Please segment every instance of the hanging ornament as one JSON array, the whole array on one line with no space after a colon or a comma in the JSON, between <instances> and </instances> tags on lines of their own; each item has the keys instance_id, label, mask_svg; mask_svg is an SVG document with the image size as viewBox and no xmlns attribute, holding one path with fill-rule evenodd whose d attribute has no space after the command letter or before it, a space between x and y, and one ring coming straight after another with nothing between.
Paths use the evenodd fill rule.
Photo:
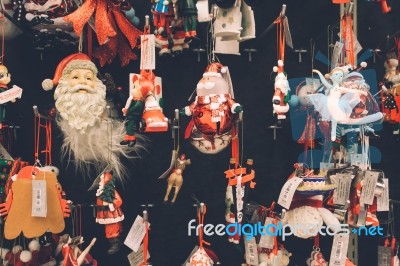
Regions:
<instances>
[{"instance_id":1,"label":"hanging ornament","mask_svg":"<svg viewBox=\"0 0 400 266\"><path fill-rule=\"evenodd\" d=\"M181 188L183 183L183 178L182 174L186 167L186 166L191 164L191 163L190 159L186 159L186 155L185 154L181 154L178 159L176 157L175 166L172 173L171 174L168 178L167 182L168 182L167 190L164 199L164 203L168 202L169 197L172 187L174 187L174 194L170 204L174 204Z\"/></svg>"},{"instance_id":2,"label":"hanging ornament","mask_svg":"<svg viewBox=\"0 0 400 266\"><path fill-rule=\"evenodd\" d=\"M196 91L197 95L195 101L190 105L180 110L180 114L192 115L192 119L187 128L185 134L185 139L190 137L193 146L203 153L212 154L218 153L228 146L232 138L232 130L236 121L235 114L242 112L243 108L240 104L235 102L232 88L230 85L230 77L227 76L227 68L219 63L211 63L207 68L202 78L197 85Z\"/></svg>"},{"instance_id":3,"label":"hanging ornament","mask_svg":"<svg viewBox=\"0 0 400 266\"><path fill-rule=\"evenodd\" d=\"M62 265L75 265L79 266L82 265L86 265L87 263L86 259L91 249L94 245L96 241L96 238L93 238L87 247L82 251L77 247L83 243L83 237L79 236L71 238L69 235L66 235L66 239L63 239L62 247L61 251L63 258ZM90 262L88 263L93 263L94 261ZM96 262L95 266L98 263Z\"/></svg>"},{"instance_id":4,"label":"hanging ornament","mask_svg":"<svg viewBox=\"0 0 400 266\"><path fill-rule=\"evenodd\" d=\"M10 17L14 17L14 13L18 18L18 10L14 11L12 1L10 0L5 0L0 3L1 16L0 20L2 25L2 32L4 35L5 40L10 40L16 37L22 33L21 29L17 27L14 23L7 18L5 14L6 12Z\"/></svg>"}]
</instances>

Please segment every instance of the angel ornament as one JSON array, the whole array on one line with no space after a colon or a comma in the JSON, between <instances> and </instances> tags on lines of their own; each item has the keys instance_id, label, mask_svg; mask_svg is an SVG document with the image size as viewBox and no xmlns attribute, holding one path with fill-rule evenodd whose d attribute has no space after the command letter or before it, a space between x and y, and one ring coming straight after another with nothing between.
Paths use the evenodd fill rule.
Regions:
<instances>
[{"instance_id":1,"label":"angel ornament","mask_svg":"<svg viewBox=\"0 0 400 266\"><path fill-rule=\"evenodd\" d=\"M185 154L181 154L180 157L175 160L175 167L173 171L169 177L167 181L168 183L167 190L164 199L164 203L168 202L169 197L172 187L175 187L174 195L171 201L171 205L175 202L181 187L182 187L183 182L183 178L182 174L186 167L186 166L191 164L191 160L186 158Z\"/></svg>"},{"instance_id":2,"label":"angel ornament","mask_svg":"<svg viewBox=\"0 0 400 266\"><path fill-rule=\"evenodd\" d=\"M341 85L346 73L345 67L338 67L332 70L328 78L332 81L332 84L325 79L321 72L317 70L313 70L314 73L317 73L321 81L327 90L327 95L319 93L308 95L308 96L316 111L320 113L322 121L331 121L331 140L335 142L337 124L349 124L350 116L354 107L361 102L360 95L367 96L369 94L365 91L354 89L346 88Z\"/></svg>"}]
</instances>

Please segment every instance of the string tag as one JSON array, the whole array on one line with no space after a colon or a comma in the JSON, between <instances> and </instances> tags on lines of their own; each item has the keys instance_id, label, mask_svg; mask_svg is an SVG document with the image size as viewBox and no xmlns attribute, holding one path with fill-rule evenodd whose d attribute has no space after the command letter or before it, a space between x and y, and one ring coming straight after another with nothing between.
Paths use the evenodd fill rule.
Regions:
<instances>
[{"instance_id":1,"label":"string tag","mask_svg":"<svg viewBox=\"0 0 400 266\"><path fill-rule=\"evenodd\" d=\"M362 192L361 190L360 204L363 204L372 205L374 200L376 185L378 180L379 174L379 172L370 171L366 171L364 180L363 181Z\"/></svg>"},{"instance_id":2,"label":"string tag","mask_svg":"<svg viewBox=\"0 0 400 266\"><path fill-rule=\"evenodd\" d=\"M155 68L155 38L154 34L149 34L147 35L141 35L141 58L140 69L143 70L154 70Z\"/></svg>"},{"instance_id":3,"label":"string tag","mask_svg":"<svg viewBox=\"0 0 400 266\"><path fill-rule=\"evenodd\" d=\"M390 266L391 264L391 249L390 247L378 246L378 266Z\"/></svg>"},{"instance_id":4,"label":"string tag","mask_svg":"<svg viewBox=\"0 0 400 266\"><path fill-rule=\"evenodd\" d=\"M47 193L46 180L32 180L32 217L47 217Z\"/></svg>"},{"instance_id":5,"label":"string tag","mask_svg":"<svg viewBox=\"0 0 400 266\"><path fill-rule=\"evenodd\" d=\"M295 192L297 188L303 181L303 179L298 177L293 177L288 180L284 185L281 191L279 196L278 203L280 205L285 209L289 209Z\"/></svg>"},{"instance_id":6,"label":"string tag","mask_svg":"<svg viewBox=\"0 0 400 266\"><path fill-rule=\"evenodd\" d=\"M209 1L207 0L200 0L196 2L197 12L197 18L198 22L202 23L203 22L209 22L211 19L209 12Z\"/></svg>"},{"instance_id":7,"label":"string tag","mask_svg":"<svg viewBox=\"0 0 400 266\"><path fill-rule=\"evenodd\" d=\"M333 199L333 203L339 205L345 205L349 197L352 179L355 177L349 174L337 173L336 175L335 182L337 186L337 188L334 192Z\"/></svg>"},{"instance_id":8,"label":"string tag","mask_svg":"<svg viewBox=\"0 0 400 266\"><path fill-rule=\"evenodd\" d=\"M146 226L143 219L140 215L138 215L135 220L124 242L124 244L134 251L134 252L138 252L138 250L142 241L143 240L146 233ZM150 227L150 223L147 223L149 227Z\"/></svg>"},{"instance_id":9,"label":"string tag","mask_svg":"<svg viewBox=\"0 0 400 266\"><path fill-rule=\"evenodd\" d=\"M385 211L389 211L389 183L388 178L383 178L384 187L381 197L377 197L377 210L378 212Z\"/></svg>"},{"instance_id":10,"label":"string tag","mask_svg":"<svg viewBox=\"0 0 400 266\"><path fill-rule=\"evenodd\" d=\"M143 244L141 244L137 252L132 251L127 257L130 264L130 266L138 266L142 265L143 261L144 261L143 252ZM151 258L150 257L150 253L148 251L147 253L147 259Z\"/></svg>"},{"instance_id":11,"label":"string tag","mask_svg":"<svg viewBox=\"0 0 400 266\"><path fill-rule=\"evenodd\" d=\"M249 265L259 265L258 258L257 246L255 238L253 237L249 240L247 240L247 237L244 237L245 245L245 251L246 263Z\"/></svg>"},{"instance_id":12,"label":"string tag","mask_svg":"<svg viewBox=\"0 0 400 266\"><path fill-rule=\"evenodd\" d=\"M335 234L333 241L329 265L334 266L341 266L345 265L348 246L349 240L349 235Z\"/></svg>"},{"instance_id":13,"label":"string tag","mask_svg":"<svg viewBox=\"0 0 400 266\"><path fill-rule=\"evenodd\" d=\"M278 233L276 232L272 232L273 228L272 229L269 225L273 224L274 219L270 217L267 217L265 221L264 226L260 240L258 246L261 248L273 249L274 247L274 237L271 235L274 233Z\"/></svg>"}]
</instances>

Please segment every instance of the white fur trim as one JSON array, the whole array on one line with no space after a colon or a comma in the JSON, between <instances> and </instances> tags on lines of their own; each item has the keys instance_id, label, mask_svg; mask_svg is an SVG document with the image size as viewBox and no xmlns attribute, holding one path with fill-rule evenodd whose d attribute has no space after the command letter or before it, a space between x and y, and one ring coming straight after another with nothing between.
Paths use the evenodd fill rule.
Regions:
<instances>
[{"instance_id":1,"label":"white fur trim","mask_svg":"<svg viewBox=\"0 0 400 266\"><path fill-rule=\"evenodd\" d=\"M236 112L234 111L236 107L240 106L240 104L238 103L234 103L231 108L231 112L234 113Z\"/></svg>"},{"instance_id":2,"label":"white fur trim","mask_svg":"<svg viewBox=\"0 0 400 266\"><path fill-rule=\"evenodd\" d=\"M221 68L221 73L223 73L223 74L227 72L227 69L224 67Z\"/></svg>"},{"instance_id":3,"label":"white fur trim","mask_svg":"<svg viewBox=\"0 0 400 266\"><path fill-rule=\"evenodd\" d=\"M276 66L273 67L273 72L278 72L278 67Z\"/></svg>"},{"instance_id":4,"label":"white fur trim","mask_svg":"<svg viewBox=\"0 0 400 266\"><path fill-rule=\"evenodd\" d=\"M53 81L50 79L46 79L44 80L43 80L42 84L42 88L46 91L52 90L54 86Z\"/></svg>"},{"instance_id":5,"label":"white fur trim","mask_svg":"<svg viewBox=\"0 0 400 266\"><path fill-rule=\"evenodd\" d=\"M20 258L21 262L27 263L28 262L32 259L32 254L31 252L27 250L23 250L20 255Z\"/></svg>"},{"instance_id":6,"label":"white fur trim","mask_svg":"<svg viewBox=\"0 0 400 266\"><path fill-rule=\"evenodd\" d=\"M361 62L360 65L361 67L366 68L367 67L367 63L365 62Z\"/></svg>"},{"instance_id":7,"label":"white fur trim","mask_svg":"<svg viewBox=\"0 0 400 266\"><path fill-rule=\"evenodd\" d=\"M187 106L183 109L185 109L185 114L188 116L192 115L192 111L191 113L189 106Z\"/></svg>"},{"instance_id":8,"label":"white fur trim","mask_svg":"<svg viewBox=\"0 0 400 266\"><path fill-rule=\"evenodd\" d=\"M274 101L275 100L281 100L281 97L279 96L273 96L272 101L273 103Z\"/></svg>"},{"instance_id":9,"label":"white fur trim","mask_svg":"<svg viewBox=\"0 0 400 266\"><path fill-rule=\"evenodd\" d=\"M279 67L284 66L284 64L282 60L278 60L278 66L281 66Z\"/></svg>"},{"instance_id":10,"label":"white fur trim","mask_svg":"<svg viewBox=\"0 0 400 266\"><path fill-rule=\"evenodd\" d=\"M275 113L287 113L289 110L289 106L287 103L285 106L281 106L279 105L273 104L273 109Z\"/></svg>"},{"instance_id":11,"label":"white fur trim","mask_svg":"<svg viewBox=\"0 0 400 266\"><path fill-rule=\"evenodd\" d=\"M203 75L203 77L221 77L223 76L219 73L211 72L205 72Z\"/></svg>"},{"instance_id":12,"label":"white fur trim","mask_svg":"<svg viewBox=\"0 0 400 266\"><path fill-rule=\"evenodd\" d=\"M122 215L122 216L114 218L96 218L96 223L103 224L111 224L123 221L124 219L124 215Z\"/></svg>"},{"instance_id":13,"label":"white fur trim","mask_svg":"<svg viewBox=\"0 0 400 266\"><path fill-rule=\"evenodd\" d=\"M277 119L282 120L282 119L286 119L286 115L281 115L281 114L277 116Z\"/></svg>"}]
</instances>

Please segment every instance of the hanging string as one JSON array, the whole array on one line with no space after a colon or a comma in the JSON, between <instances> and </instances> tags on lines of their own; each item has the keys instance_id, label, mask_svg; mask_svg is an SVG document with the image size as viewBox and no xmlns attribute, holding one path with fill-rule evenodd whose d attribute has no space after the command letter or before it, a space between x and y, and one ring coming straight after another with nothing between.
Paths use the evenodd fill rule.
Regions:
<instances>
[{"instance_id":1,"label":"hanging string","mask_svg":"<svg viewBox=\"0 0 400 266\"><path fill-rule=\"evenodd\" d=\"M79 38L78 49L79 53L82 53L83 41L83 31L82 31Z\"/></svg>"},{"instance_id":2,"label":"hanging string","mask_svg":"<svg viewBox=\"0 0 400 266\"><path fill-rule=\"evenodd\" d=\"M199 237L199 243L200 249L203 249L203 244L211 245L208 242L204 241L203 236L203 231L204 219L206 212L206 206L204 203L203 207L203 211L202 212L201 207L198 207L198 221L199 233L198 231Z\"/></svg>"},{"instance_id":3,"label":"hanging string","mask_svg":"<svg viewBox=\"0 0 400 266\"><path fill-rule=\"evenodd\" d=\"M2 37L2 48L1 52L0 65L3 65L4 63L5 45L5 25L6 21L5 14L5 9L3 1L1 1L1 18L0 18L2 21L1 29Z\"/></svg>"}]
</instances>

